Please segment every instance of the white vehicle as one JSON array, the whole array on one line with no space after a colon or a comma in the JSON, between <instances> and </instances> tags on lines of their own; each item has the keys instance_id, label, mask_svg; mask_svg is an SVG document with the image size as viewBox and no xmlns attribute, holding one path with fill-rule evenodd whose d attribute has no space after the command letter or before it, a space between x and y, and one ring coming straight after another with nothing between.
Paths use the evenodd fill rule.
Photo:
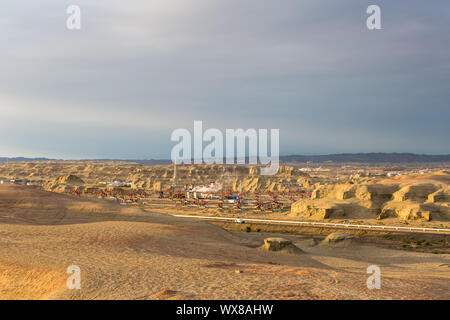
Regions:
<instances>
[{"instance_id":1,"label":"white vehicle","mask_svg":"<svg viewBox=\"0 0 450 320\"><path fill-rule=\"evenodd\" d=\"M240 218L234 220L236 221L234 222L239 223L244 223L246 222L242 219L238 219Z\"/></svg>"}]
</instances>

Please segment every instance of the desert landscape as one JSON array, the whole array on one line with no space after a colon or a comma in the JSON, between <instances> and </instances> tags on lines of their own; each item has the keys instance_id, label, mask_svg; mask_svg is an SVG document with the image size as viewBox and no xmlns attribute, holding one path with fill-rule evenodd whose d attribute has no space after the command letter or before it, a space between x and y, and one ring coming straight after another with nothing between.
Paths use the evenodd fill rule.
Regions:
<instances>
[{"instance_id":1,"label":"desert landscape","mask_svg":"<svg viewBox=\"0 0 450 320\"><path fill-rule=\"evenodd\" d=\"M393 303L406 318L418 308L447 315L450 284L450 0L305 1L171 0L138 1L32 0L26 1L2 1L0 82L0 300L57 300L71 304L67 310L85 312L77 304L100 305L99 312L120 310L127 314L142 306L144 315L186 318L268 317L285 319L298 314L331 312L331 316L357 314L351 303L322 300L415 300L408 303ZM48 301L21 309L23 302L10 301L12 314L41 305L48 314ZM364 301L365 311L386 314L387 308L371 301ZM443 313L436 310L436 300L443 300ZM421 299L432 301L433 305L417 303Z\"/></svg>"},{"instance_id":2,"label":"desert landscape","mask_svg":"<svg viewBox=\"0 0 450 320\"><path fill-rule=\"evenodd\" d=\"M338 175L335 164L317 166L285 165L276 176L258 176L259 167L213 165L187 166L160 165L154 166L118 161L41 161L4 163L0 167L0 299L342 299L450 299L450 257L448 233L374 232L247 223L244 219L257 218L308 221L344 222L355 226L362 224L404 226L422 226L432 229L450 229L449 190L450 173L444 165L435 168L409 167L398 170L372 165L340 165ZM70 265L80 266L81 274L81 290L69 290L66 283L69 276L66 271ZM367 267L375 265L381 268L381 289L372 291L367 285ZM238 223L208 222L174 216L179 214L212 217L232 217Z\"/></svg>"}]
</instances>

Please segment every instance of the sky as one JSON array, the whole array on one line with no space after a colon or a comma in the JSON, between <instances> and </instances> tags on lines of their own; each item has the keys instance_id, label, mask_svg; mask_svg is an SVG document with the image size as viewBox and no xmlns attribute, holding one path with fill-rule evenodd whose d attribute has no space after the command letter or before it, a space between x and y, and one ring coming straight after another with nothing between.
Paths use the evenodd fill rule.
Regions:
<instances>
[{"instance_id":1,"label":"sky","mask_svg":"<svg viewBox=\"0 0 450 320\"><path fill-rule=\"evenodd\" d=\"M450 2L446 0L370 0L309 0L145 0L86 0L3 0L0 14L0 156L42 156L69 159L105 158L126 159L168 159L175 143L170 140L171 133L179 127L193 131L194 120L202 120L204 128L280 129L280 155L367 152L405 152L435 154L450 154ZM374 4L381 7L381 30L370 30L366 27L367 7ZM81 10L81 30L69 30L66 26L68 5L78 5Z\"/></svg>"}]
</instances>

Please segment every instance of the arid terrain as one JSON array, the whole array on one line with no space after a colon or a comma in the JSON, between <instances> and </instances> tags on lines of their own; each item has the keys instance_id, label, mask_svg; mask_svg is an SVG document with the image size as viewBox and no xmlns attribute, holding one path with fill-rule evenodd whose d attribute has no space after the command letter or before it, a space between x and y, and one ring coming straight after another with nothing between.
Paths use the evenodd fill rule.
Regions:
<instances>
[{"instance_id":1,"label":"arid terrain","mask_svg":"<svg viewBox=\"0 0 450 320\"><path fill-rule=\"evenodd\" d=\"M265 251L261 248L264 238L276 236L272 234L231 232L211 224L183 219L134 207L125 206L102 199L91 199L45 191L31 186L1 185L0 190L0 298L5 299L450 299L450 256L446 254L421 253L383 248L360 242L356 239L348 239L338 243L316 240L304 236L282 235L299 248L300 252L292 253ZM72 264L81 268L81 290L70 290L66 287L67 269ZM381 289L367 289L367 268L370 264L381 267Z\"/></svg>"},{"instance_id":2,"label":"arid terrain","mask_svg":"<svg viewBox=\"0 0 450 320\"><path fill-rule=\"evenodd\" d=\"M442 171L437 171L432 173L422 174L413 174L378 180L368 183L338 183L318 186L313 192L310 199L302 199L292 205L291 215L302 217L303 219L314 218L321 220L326 218L369 219L385 220L392 218L405 222L414 221L440 221L446 224L450 219L450 174Z\"/></svg>"},{"instance_id":3,"label":"arid terrain","mask_svg":"<svg viewBox=\"0 0 450 320\"><path fill-rule=\"evenodd\" d=\"M151 207L156 211L164 213L195 214L222 216L268 217L298 220L342 222L346 220L357 223L424 226L438 228L450 228L450 172L447 164L437 164L429 168L422 165L403 165L387 164L383 165L333 164L297 166L282 166L275 176L260 176L258 167L225 165L166 165L148 166L130 162L106 161L37 161L0 164L0 181L7 183L20 183L63 194L69 194L91 198L103 198L126 204L144 207Z\"/></svg>"},{"instance_id":4,"label":"arid terrain","mask_svg":"<svg viewBox=\"0 0 450 320\"><path fill-rule=\"evenodd\" d=\"M1 1L0 33L0 300L57 300L70 302L71 314L83 300L103 300L101 312L117 308L130 314L142 305L146 316L188 318L275 318L306 317L308 304L316 317L329 313L365 317L344 301L322 309L325 300L414 300L409 304L443 317L449 313L450 277L450 0L307 1L171 0L132 1L45 0L11 1ZM399 308L405 318L416 311L402 302ZM389 314L386 308L366 308L365 312ZM144 300L123 309L121 300ZM434 307L440 299L447 310L441 313ZM425 309L419 300L430 300L434 305ZM13 316L23 309L11 302Z\"/></svg>"}]
</instances>

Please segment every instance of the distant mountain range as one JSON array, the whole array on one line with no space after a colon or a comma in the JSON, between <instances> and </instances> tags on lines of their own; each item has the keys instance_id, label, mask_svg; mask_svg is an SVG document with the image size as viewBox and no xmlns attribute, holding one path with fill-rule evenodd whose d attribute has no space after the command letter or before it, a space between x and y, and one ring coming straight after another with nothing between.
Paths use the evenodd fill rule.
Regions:
<instances>
[{"instance_id":1,"label":"distant mountain range","mask_svg":"<svg viewBox=\"0 0 450 320\"><path fill-rule=\"evenodd\" d=\"M16 157L9 157L11 158L5 157L0 157L0 163L3 163L8 161L11 162L20 162L39 161L59 161L56 159L52 159L41 157L43 158L34 158Z\"/></svg>"},{"instance_id":2,"label":"distant mountain range","mask_svg":"<svg viewBox=\"0 0 450 320\"><path fill-rule=\"evenodd\" d=\"M296 155L279 157L282 162L306 162L310 161L315 162L347 162L370 163L403 163L426 162L450 162L450 154L444 155L430 155L406 153L347 153L343 154L317 155L308 156Z\"/></svg>"},{"instance_id":3,"label":"distant mountain range","mask_svg":"<svg viewBox=\"0 0 450 320\"><path fill-rule=\"evenodd\" d=\"M450 162L450 154L444 155L430 155L406 153L345 153L341 154L317 155L302 155L280 156L280 162L284 163L288 162L293 163L302 163L311 162L320 163L331 162L346 163L350 162L361 163L414 163L437 162ZM135 162L144 165L163 165L172 163L171 160L157 160L153 159L147 160L131 160L109 159L90 159L88 160L107 161L118 161ZM9 162L47 161L62 161L61 159L39 158L14 157L12 158L0 157L0 163Z\"/></svg>"}]
</instances>

